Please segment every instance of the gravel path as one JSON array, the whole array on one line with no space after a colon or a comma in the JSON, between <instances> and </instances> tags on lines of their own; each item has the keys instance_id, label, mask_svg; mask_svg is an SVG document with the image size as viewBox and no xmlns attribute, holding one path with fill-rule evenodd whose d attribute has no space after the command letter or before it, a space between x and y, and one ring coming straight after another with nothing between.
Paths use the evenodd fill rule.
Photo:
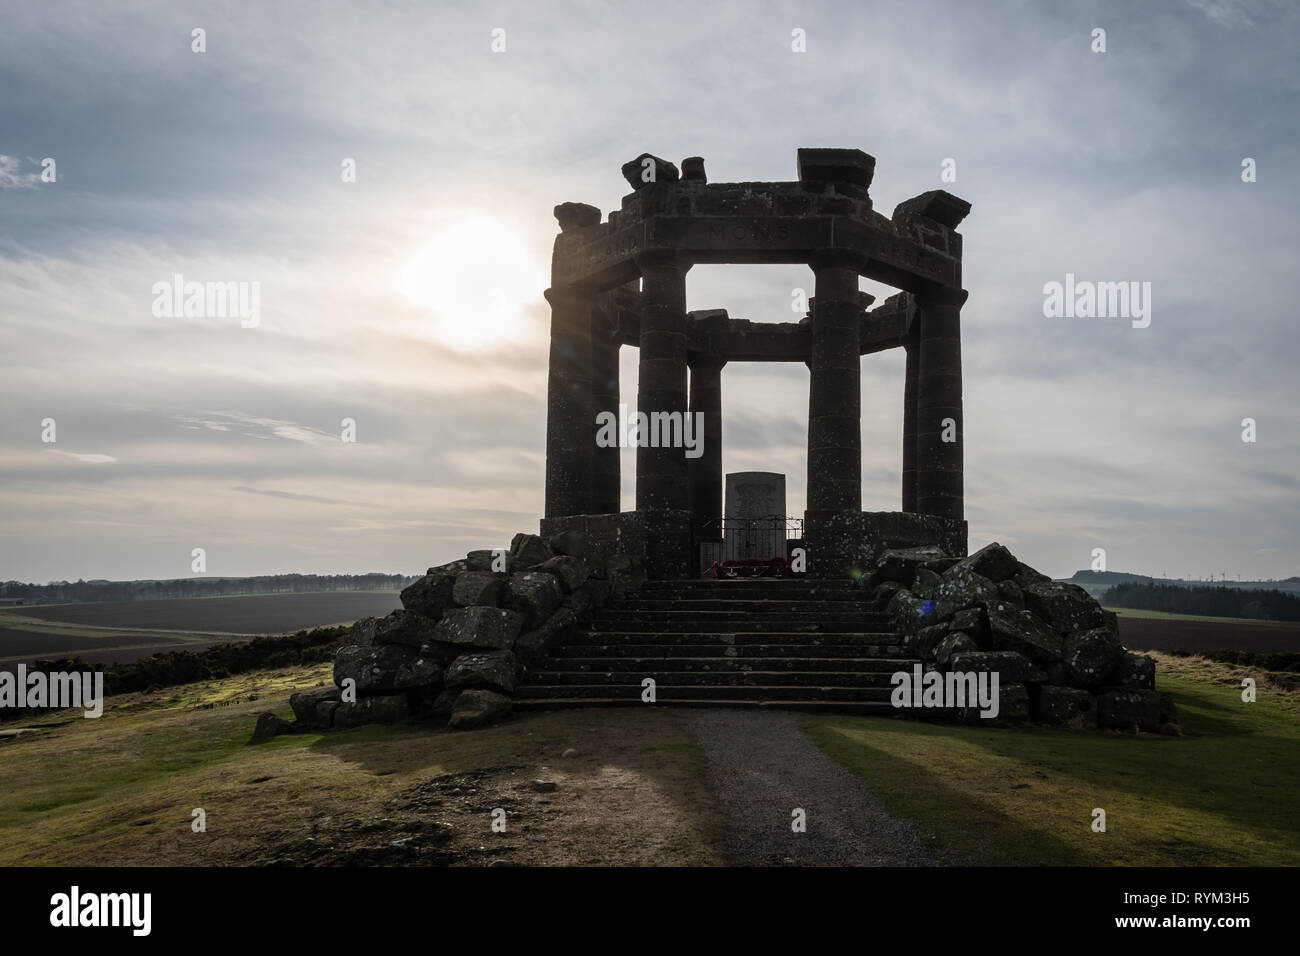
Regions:
<instances>
[{"instance_id":1,"label":"gravel path","mask_svg":"<svg viewBox=\"0 0 1300 956\"><path fill-rule=\"evenodd\" d=\"M915 825L889 816L863 780L843 770L810 741L798 726L799 715L791 711L699 710L681 711L684 721L707 756L711 781L727 819L727 843L731 862L738 865L895 866L943 865L943 860L923 846ZM806 833L792 832L792 811L797 807L806 811Z\"/></svg>"}]
</instances>

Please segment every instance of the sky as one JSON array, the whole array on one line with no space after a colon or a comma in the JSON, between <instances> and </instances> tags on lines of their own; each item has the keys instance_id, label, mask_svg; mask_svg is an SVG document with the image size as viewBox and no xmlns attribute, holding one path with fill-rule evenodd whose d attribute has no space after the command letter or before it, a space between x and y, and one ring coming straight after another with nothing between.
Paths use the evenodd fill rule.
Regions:
<instances>
[{"instance_id":1,"label":"sky","mask_svg":"<svg viewBox=\"0 0 1300 956\"><path fill-rule=\"evenodd\" d=\"M1300 7L1270 0L1073 3L858 2L756 3L20 3L2 0L0 77L0 580L187 577L201 547L207 574L415 572L536 529L543 502L549 259L558 202L587 202L608 213L628 190L619 166L640 154L705 157L710 181L794 180L797 147L855 147L877 157L872 197L878 212L928 189L946 188L974 206L965 223L963 336L966 492L971 549L995 539L1054 577L1090 566L1099 547L1109 569L1168 576L1274 578L1300 574L1300 342L1295 315ZM808 372L803 365L731 364L723 371L723 469L785 472L791 515L804 511ZM897 350L863 358L863 509L899 508L903 355ZM724 308L752 321L792 321L792 289L813 287L804 266L697 266L688 273L688 309ZM1044 284L1078 280L1150 282L1150 319L1046 317ZM168 315L155 287L174 278L257 287L257 314ZM622 398L636 403L636 349L622 349ZM623 508L634 507L633 451L624 452ZM880 301L894 291L863 279Z\"/></svg>"}]
</instances>

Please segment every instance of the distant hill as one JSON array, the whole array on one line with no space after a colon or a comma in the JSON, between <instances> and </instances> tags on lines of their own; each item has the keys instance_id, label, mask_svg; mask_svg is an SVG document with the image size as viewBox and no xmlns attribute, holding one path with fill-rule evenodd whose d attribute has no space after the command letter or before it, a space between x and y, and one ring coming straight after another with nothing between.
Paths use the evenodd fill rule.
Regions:
<instances>
[{"instance_id":1,"label":"distant hill","mask_svg":"<svg viewBox=\"0 0 1300 956\"><path fill-rule=\"evenodd\" d=\"M1275 590L1287 592L1300 592L1300 575L1281 580L1263 581L1238 581L1228 580L1212 581L1162 578L1128 572L1078 570L1070 578L1056 579L1081 586L1093 597L1100 600L1108 589L1120 585L1137 583L1188 588L1231 588L1249 590Z\"/></svg>"},{"instance_id":2,"label":"distant hill","mask_svg":"<svg viewBox=\"0 0 1300 956\"><path fill-rule=\"evenodd\" d=\"M10 605L19 601L26 604L80 602L106 602L306 592L395 590L405 588L419 576L376 572L353 575L286 574L243 577L197 577L160 580L112 581L100 580L36 584L13 581L0 583L0 602Z\"/></svg>"},{"instance_id":3,"label":"distant hill","mask_svg":"<svg viewBox=\"0 0 1300 956\"><path fill-rule=\"evenodd\" d=\"M1146 582L1128 582L1118 584L1108 589L1101 598L1102 603L1110 607L1141 609L1177 614L1218 617L1231 617L1277 621L1300 621L1300 594L1293 590L1227 587L1216 584L1190 587Z\"/></svg>"}]
</instances>

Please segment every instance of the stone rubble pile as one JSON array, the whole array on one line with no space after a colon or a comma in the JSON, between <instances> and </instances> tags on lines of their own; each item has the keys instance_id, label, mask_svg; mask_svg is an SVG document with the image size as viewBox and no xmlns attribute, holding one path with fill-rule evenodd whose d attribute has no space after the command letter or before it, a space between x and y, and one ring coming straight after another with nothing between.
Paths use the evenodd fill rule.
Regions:
<instances>
[{"instance_id":1,"label":"stone rubble pile","mask_svg":"<svg viewBox=\"0 0 1300 956\"><path fill-rule=\"evenodd\" d=\"M1121 643L1117 618L1079 586L1054 581L1020 561L1002 545L993 543L962 559L947 557L935 546L885 552L862 583L889 614L907 652L922 660L927 671L999 674L1001 717L1075 726L1177 733L1175 710L1169 695L1155 691L1155 660L1129 652Z\"/></svg>"},{"instance_id":2,"label":"stone rubble pile","mask_svg":"<svg viewBox=\"0 0 1300 956\"><path fill-rule=\"evenodd\" d=\"M369 723L391 723L414 717L447 719L450 727L460 729L479 726L511 712L511 695L532 661L544 655L557 640L588 620L593 610L641 585L645 575L634 558L617 554L602 560L591 554L584 535L569 530L548 539L522 533L515 536L503 563L489 550L471 551L465 559L429 569L427 574L401 592L402 610L356 622L335 658L334 685L295 693L289 700L296 718L294 729L348 727ZM355 699L345 700L344 687L355 688Z\"/></svg>"}]
</instances>

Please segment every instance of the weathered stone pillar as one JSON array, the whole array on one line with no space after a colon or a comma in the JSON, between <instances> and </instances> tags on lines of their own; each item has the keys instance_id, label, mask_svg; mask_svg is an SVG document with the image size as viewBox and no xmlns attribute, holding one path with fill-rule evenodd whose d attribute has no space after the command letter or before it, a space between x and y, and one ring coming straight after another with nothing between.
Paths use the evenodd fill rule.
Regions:
<instances>
[{"instance_id":1,"label":"weathered stone pillar","mask_svg":"<svg viewBox=\"0 0 1300 956\"><path fill-rule=\"evenodd\" d=\"M575 288L549 288L545 294L552 308L547 407L545 516L553 517L591 513L592 504L592 468L596 433L592 397L592 356L591 327L594 297L591 293Z\"/></svg>"},{"instance_id":2,"label":"weathered stone pillar","mask_svg":"<svg viewBox=\"0 0 1300 956\"><path fill-rule=\"evenodd\" d=\"M815 276L815 293L813 305L807 464L807 505L810 521L819 513L861 512L861 448L860 335L861 311L858 286L862 257L846 250L820 250L809 260Z\"/></svg>"},{"instance_id":3,"label":"weathered stone pillar","mask_svg":"<svg viewBox=\"0 0 1300 956\"><path fill-rule=\"evenodd\" d=\"M917 416L917 399L919 364L919 348L916 335L912 333L904 343L905 353L905 379L903 413L902 485L902 512L917 513L917 434L916 430Z\"/></svg>"},{"instance_id":4,"label":"weathered stone pillar","mask_svg":"<svg viewBox=\"0 0 1300 956\"><path fill-rule=\"evenodd\" d=\"M619 344L611 335L607 323L599 322L593 329L591 349L592 359L592 390L593 418L602 411L608 411L617 416L619 408ZM621 488L620 449L616 443L607 447L593 447L591 513L619 513L621 509Z\"/></svg>"},{"instance_id":5,"label":"weathered stone pillar","mask_svg":"<svg viewBox=\"0 0 1300 956\"><path fill-rule=\"evenodd\" d=\"M703 416L701 457L688 460L690 483L690 509L693 515L693 530L698 538L703 532L707 537L722 537L720 522L723 512L721 373L726 361L709 358L698 360L690 366L690 410L693 420L698 414Z\"/></svg>"},{"instance_id":6,"label":"weathered stone pillar","mask_svg":"<svg viewBox=\"0 0 1300 956\"><path fill-rule=\"evenodd\" d=\"M684 427L688 406L687 326L685 284L690 264L672 249L646 251L636 256L636 263L642 274L642 318L641 322L637 411L651 417L652 424L656 413L674 413ZM637 448L636 507L638 511L664 509L688 510L689 505L688 461L682 447L651 447L641 442Z\"/></svg>"},{"instance_id":7,"label":"weathered stone pillar","mask_svg":"<svg viewBox=\"0 0 1300 956\"><path fill-rule=\"evenodd\" d=\"M920 323L916 410L917 461L916 466L916 510L920 513L961 520L964 516L963 489L963 447L960 310L968 295L964 290L941 289L917 295Z\"/></svg>"}]
</instances>

